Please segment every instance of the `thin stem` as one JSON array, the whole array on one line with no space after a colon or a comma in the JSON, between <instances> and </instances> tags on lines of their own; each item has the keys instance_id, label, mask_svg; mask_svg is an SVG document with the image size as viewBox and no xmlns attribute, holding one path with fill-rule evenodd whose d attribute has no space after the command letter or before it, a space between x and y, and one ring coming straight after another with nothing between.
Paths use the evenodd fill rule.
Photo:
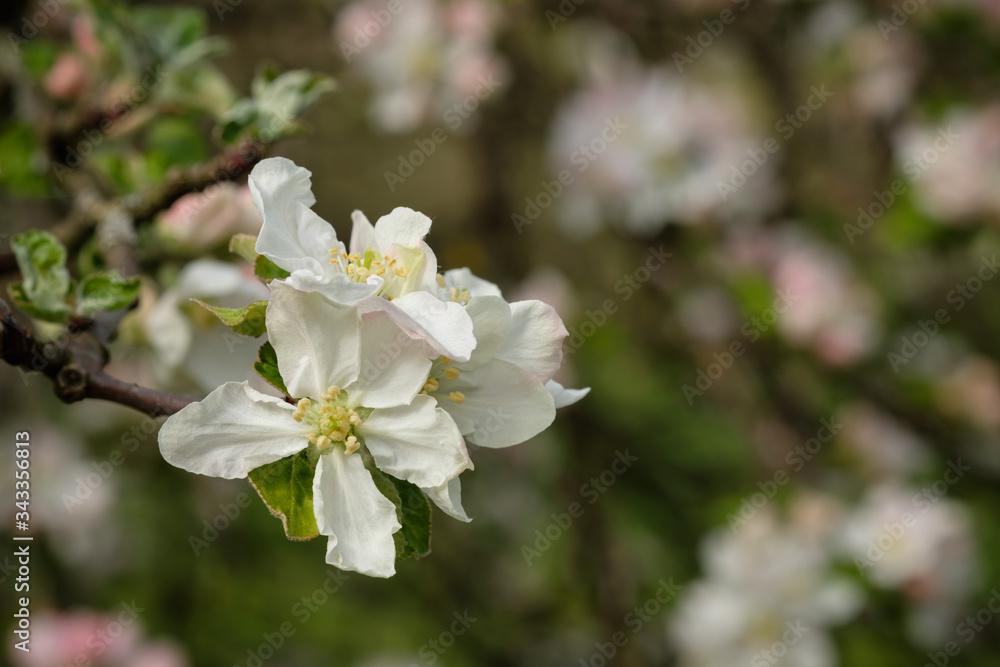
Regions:
<instances>
[{"instance_id":1,"label":"thin stem","mask_svg":"<svg viewBox=\"0 0 1000 667\"><path fill-rule=\"evenodd\" d=\"M102 328L94 320L71 324L64 339L56 342L43 343L37 340L30 330L16 322L6 304L0 299L0 357L9 365L40 373L52 380L56 396L68 404L90 398L110 401L136 409L152 417L174 414L195 399L126 383L103 372L107 357L106 348L91 330Z\"/></svg>"}]
</instances>

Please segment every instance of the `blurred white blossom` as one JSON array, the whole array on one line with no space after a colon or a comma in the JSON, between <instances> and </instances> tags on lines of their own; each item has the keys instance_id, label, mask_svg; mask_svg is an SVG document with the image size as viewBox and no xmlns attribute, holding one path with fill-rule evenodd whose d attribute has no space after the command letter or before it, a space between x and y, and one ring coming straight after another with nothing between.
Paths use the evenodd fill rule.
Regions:
<instances>
[{"instance_id":1,"label":"blurred white blossom","mask_svg":"<svg viewBox=\"0 0 1000 667\"><path fill-rule=\"evenodd\" d=\"M493 39L502 19L502 6L483 0L459 0L455 2L441 2L437 0L407 0L396 13L389 12L384 2L357 0L341 9L334 30L334 38L342 55L354 70L374 87L375 95L370 108L371 116L376 125L387 132L398 133L411 132L426 122L445 123L453 130L459 129L471 114L463 105L471 97L479 103L504 79L506 67L503 60L494 50Z\"/></svg>"},{"instance_id":2,"label":"blurred white blossom","mask_svg":"<svg viewBox=\"0 0 1000 667\"><path fill-rule=\"evenodd\" d=\"M704 577L686 588L668 626L683 667L729 667L768 664L766 651L780 652L782 664L810 667L832 667L837 664L836 653L826 628L847 621L858 611L864 598L860 590L846 578L834 573L827 539L840 514L835 502L823 496L803 496L792 514L792 521L782 522L771 508L766 507L738 532L720 531L707 536L701 546Z\"/></svg>"}]
</instances>

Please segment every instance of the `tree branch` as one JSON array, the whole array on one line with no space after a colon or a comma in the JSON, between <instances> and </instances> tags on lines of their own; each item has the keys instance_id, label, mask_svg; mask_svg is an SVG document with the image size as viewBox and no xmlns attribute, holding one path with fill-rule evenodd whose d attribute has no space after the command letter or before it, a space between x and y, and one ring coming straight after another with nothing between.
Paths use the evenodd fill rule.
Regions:
<instances>
[{"instance_id":1,"label":"tree branch","mask_svg":"<svg viewBox=\"0 0 1000 667\"><path fill-rule=\"evenodd\" d=\"M16 322L6 303L0 300L0 358L11 365L28 371L41 373L53 382L55 395L64 402L73 403L89 398L111 401L139 410L152 417L174 414L195 399L126 383L106 374L103 369L108 360L106 349L101 341L90 330L100 328L100 323L92 320L74 321L70 326L65 338L56 342L42 343L35 339L31 331Z\"/></svg>"}]
</instances>

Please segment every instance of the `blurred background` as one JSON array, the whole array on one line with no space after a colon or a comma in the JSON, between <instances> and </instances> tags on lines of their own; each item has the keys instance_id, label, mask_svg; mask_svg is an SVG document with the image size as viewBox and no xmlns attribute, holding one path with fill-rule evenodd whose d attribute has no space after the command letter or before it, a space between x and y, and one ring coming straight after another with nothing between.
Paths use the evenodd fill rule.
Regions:
<instances>
[{"instance_id":1,"label":"blurred background","mask_svg":"<svg viewBox=\"0 0 1000 667\"><path fill-rule=\"evenodd\" d=\"M317 212L346 239L354 208L374 219L401 205L434 218L430 242L444 268L466 267L501 286L507 299L539 298L555 306L570 330L560 382L593 390L534 440L510 449L473 451L477 469L463 477L468 525L435 511L432 555L401 563L390 581L369 579L324 565L324 541L290 543L249 484L189 475L159 458L155 421L113 403L59 403L46 378L0 367L2 433L32 432L32 653L16 651L9 631L0 663L21 667L587 666L993 666L1000 654L1000 308L1000 263L1000 7L989 1L724 0L618 1L357 0L353 2L235 0L134 4L46 0L6 3L0 13L0 265L4 284L18 280L9 235L34 227L66 232L80 204L64 165L95 180L110 197L134 196L247 141L312 170ZM123 321L108 370L120 378L198 397L227 379L247 378L258 345L231 335L190 306L192 296L237 306L259 297L261 286L227 247L230 235L260 229L242 175L181 198L183 187L137 218L141 305ZM67 234L72 268L100 264L99 241ZM13 549L3 549L4 626L13 629ZM269 72L311 71L295 86ZM14 495L9 472L0 481L4 499ZM59 338L59 328L38 324L40 335ZM13 535L13 507L1 529Z\"/></svg>"}]
</instances>

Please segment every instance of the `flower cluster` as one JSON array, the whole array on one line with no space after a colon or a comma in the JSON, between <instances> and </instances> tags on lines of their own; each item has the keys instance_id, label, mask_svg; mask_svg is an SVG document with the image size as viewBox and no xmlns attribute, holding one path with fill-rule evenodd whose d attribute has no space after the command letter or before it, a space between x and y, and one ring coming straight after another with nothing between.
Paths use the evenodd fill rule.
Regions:
<instances>
[{"instance_id":1,"label":"flower cluster","mask_svg":"<svg viewBox=\"0 0 1000 667\"><path fill-rule=\"evenodd\" d=\"M297 509L311 507L317 533L329 536L327 561L340 568L380 577L392 576L403 515L399 489L420 490L451 517L469 521L461 503L459 474L473 467L465 442L493 448L517 445L542 431L553 421L556 408L578 401L588 390L566 390L552 379L561 364L565 328L555 310L540 301L505 302L496 286L461 268L439 274L436 257L424 240L432 220L412 210L399 207L372 225L362 213L355 212L349 246L339 240L333 228L313 211L310 172L281 157L261 161L249 178L253 201L264 221L254 249L281 270L282 278L271 280L265 319L266 331L280 377L272 380L286 395L279 397L257 391L244 382L228 382L169 418L159 433L161 451L169 463L194 473L237 479L282 460L304 461L312 478L312 494Z\"/></svg>"}]
</instances>

